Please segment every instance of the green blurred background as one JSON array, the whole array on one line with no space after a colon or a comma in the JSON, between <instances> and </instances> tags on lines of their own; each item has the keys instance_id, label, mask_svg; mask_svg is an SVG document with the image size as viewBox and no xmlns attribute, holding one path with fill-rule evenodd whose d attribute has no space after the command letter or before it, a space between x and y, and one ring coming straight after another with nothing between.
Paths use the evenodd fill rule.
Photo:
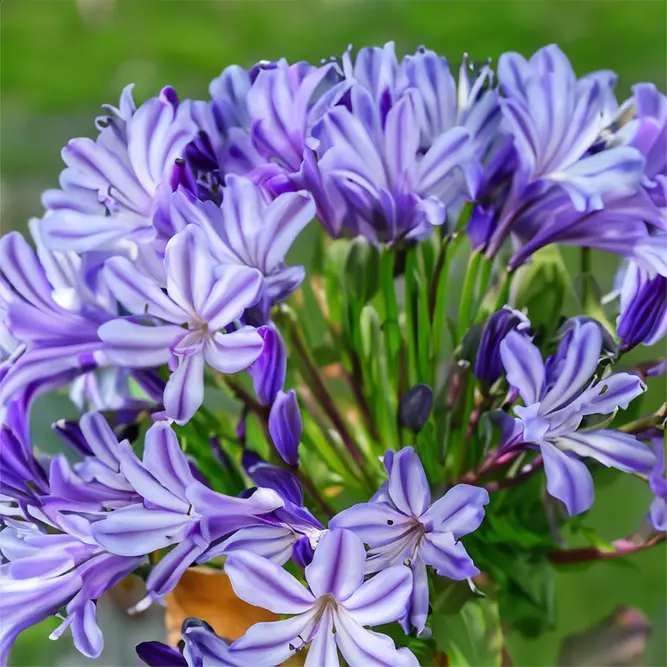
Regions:
<instances>
[{"instance_id":1,"label":"green blurred background","mask_svg":"<svg viewBox=\"0 0 667 667\"><path fill-rule=\"evenodd\" d=\"M184 97L206 98L208 82L231 62L249 66L259 59L319 60L340 53L351 43L356 47L396 40L399 55L424 44L457 62L466 50L474 61L495 58L503 51L516 50L528 55L544 44L556 42L567 52L579 74L606 67L619 73L619 98L625 97L634 81L654 81L663 91L667 88L667 2L663 0L589 0L585 2L537 0L381 1L342 0L213 2L202 0L2 0L1 9L0 59L2 119L0 126L0 230L23 229L29 217L41 213L40 192L57 184L61 147L73 136L94 136L93 120L103 102L115 103L124 84L136 82L135 98L141 101L169 83ZM556 665L562 640L597 623L622 604L635 607L654 623L644 664L665 665L666 550L663 546L627 559L565 569L556 576L555 628L534 641L512 635L508 638L510 654L518 665ZM609 474L585 523L609 541L633 532L641 521L651 498L639 479ZM105 602L100 609L107 645L99 665L136 665L133 647L139 639L162 638L162 617L160 609L129 619L121 611L137 593L132 591ZM23 634L12 657L15 665L76 665L90 663L72 650L68 636L53 644L45 638L56 622ZM73 410L65 399L58 397L41 405L35 436L48 450L49 424ZM609 287L614 263L605 263L600 279ZM657 383L652 391L664 394L664 382ZM594 664L621 664L599 660Z\"/></svg>"}]
</instances>

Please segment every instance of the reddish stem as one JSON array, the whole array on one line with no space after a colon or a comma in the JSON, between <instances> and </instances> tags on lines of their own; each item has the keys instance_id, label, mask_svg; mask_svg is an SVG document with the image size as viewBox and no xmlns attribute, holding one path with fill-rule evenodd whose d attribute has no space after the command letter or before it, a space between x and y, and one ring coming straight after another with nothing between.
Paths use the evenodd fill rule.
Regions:
<instances>
[{"instance_id":1,"label":"reddish stem","mask_svg":"<svg viewBox=\"0 0 667 667\"><path fill-rule=\"evenodd\" d=\"M612 543L614 549L609 551L600 549L595 547L589 547L552 551L548 553L549 560L555 564L567 564L587 562L598 560L612 559L622 557L648 549L664 541L667 537L667 533L662 533L652 538L645 542L637 544L630 539L620 539Z\"/></svg>"}]
</instances>

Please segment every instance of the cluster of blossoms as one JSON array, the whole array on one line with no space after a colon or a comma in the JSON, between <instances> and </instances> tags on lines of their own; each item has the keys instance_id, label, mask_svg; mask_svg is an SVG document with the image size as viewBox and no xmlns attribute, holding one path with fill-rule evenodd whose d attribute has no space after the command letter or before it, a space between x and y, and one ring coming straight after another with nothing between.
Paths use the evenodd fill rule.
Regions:
<instances>
[{"instance_id":1,"label":"cluster of blossoms","mask_svg":"<svg viewBox=\"0 0 667 667\"><path fill-rule=\"evenodd\" d=\"M220 637L202 618L185 621L179 648L147 641L136 648L149 665L279 665L298 652L308 665L368 665L417 665L420 651L433 649L431 617L438 580L468 581L473 597L486 579L460 540L466 535L484 562L484 516L490 493L530 480L545 480L546 494L562 502L559 525L593 505L595 463L644 478L655 497L648 515L655 543L667 529L663 410L611 429L609 419L647 391L647 378L665 371L664 359L625 373L611 371L637 345L654 345L667 334L667 98L650 84L636 84L628 101L616 102L614 73L603 71L577 78L562 51L550 45L526 60L515 52L502 55L495 69L462 62L457 79L446 59L424 48L398 61L392 43L318 65L264 61L248 70L232 65L210 84L210 101L180 101L172 87L136 107L130 85L96 122L98 137L72 139L64 149L60 188L43 193L44 217L29 222L32 245L17 231L0 238L0 661L4 665L20 632L54 614L63 619L53 638L70 626L76 648L90 658L104 650L95 604L104 593L132 572L145 578L146 604L163 602L187 569L204 563L225 573L239 599L286 618L254 625L241 637ZM513 300L519 267L534 263L537 251L554 243L620 255L615 327L589 313L559 320L549 336ZM53 425L69 453L44 457L30 434L31 411L41 395L67 388L82 417ZM441 344L456 252L467 238L472 250L447 359ZM322 224L317 249L326 266L303 285L306 269L287 260L290 248L308 225ZM349 383L335 398L323 366L332 364ZM398 622L401 641L367 628ZM221 391L241 402L241 414L220 408ZM309 319L323 320L327 333L308 341ZM330 356L320 365L316 353L326 347Z\"/></svg>"}]
</instances>

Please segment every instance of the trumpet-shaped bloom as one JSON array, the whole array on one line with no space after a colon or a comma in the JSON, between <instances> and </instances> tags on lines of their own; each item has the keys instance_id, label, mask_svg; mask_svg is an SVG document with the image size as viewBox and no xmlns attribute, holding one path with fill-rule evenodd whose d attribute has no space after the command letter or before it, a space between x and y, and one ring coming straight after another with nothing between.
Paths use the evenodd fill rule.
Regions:
<instances>
[{"instance_id":1,"label":"trumpet-shaped bloom","mask_svg":"<svg viewBox=\"0 0 667 667\"><path fill-rule=\"evenodd\" d=\"M270 307L277 301L284 299L299 286L306 274L303 266L286 266L284 258L297 237L315 216L315 207L309 195L304 192L292 192L279 195L273 202L267 202L258 187L246 178L230 175L226 180L221 208L211 201L201 202L181 189L173 195L171 209L172 223L176 229L183 229L189 223L194 223L203 230L212 255L219 263L256 268L264 278L260 303L258 307L261 324L266 321Z\"/></svg>"},{"instance_id":2,"label":"trumpet-shaped bloom","mask_svg":"<svg viewBox=\"0 0 667 667\"><path fill-rule=\"evenodd\" d=\"M439 575L458 580L476 576L479 572L459 540L463 536L476 530L484 519L484 506L490 500L487 491L482 488L461 484L452 488L440 499L431 504L431 494L422 463L412 447L406 447L394 455L384 457L390 480L370 502L356 505L340 513L330 521L330 527L350 529L371 548L366 566L366 572L380 572L399 563L409 562L413 576L410 600L401 619L406 632L411 623L419 633L424 629L428 613L429 597L427 565L434 567Z\"/></svg>"},{"instance_id":3,"label":"trumpet-shaped bloom","mask_svg":"<svg viewBox=\"0 0 667 667\"><path fill-rule=\"evenodd\" d=\"M382 47L360 48L353 64L349 51L344 54L342 62L344 74L347 80L364 88L369 94L375 105L366 109L366 114L378 114L373 121L378 126L384 124L388 111L410 89L419 95L418 111L421 148L425 151L444 133L458 125L467 128L475 145L475 152L480 158L484 157L496 134L501 117L497 91L491 87L493 75L491 69L486 65L479 68L469 65L467 54L463 57L457 83L446 58L422 47L413 55L408 55L399 63L396 57L394 42L389 42ZM350 92L352 97L358 96L359 91L353 87Z\"/></svg>"},{"instance_id":4,"label":"trumpet-shaped bloom","mask_svg":"<svg viewBox=\"0 0 667 667\"><path fill-rule=\"evenodd\" d=\"M195 225L189 225L167 244L165 259L166 294L159 284L137 270L126 258L116 257L107 261L104 271L106 280L118 300L137 316L113 320L100 328L99 336L107 344L106 353L115 363L132 368L153 367L169 363L172 373L164 391L164 404L167 416L182 424L188 422L203 401L205 364L223 373L234 373L247 368L259 357L264 343L254 327L242 326L227 332L248 308L256 303L261 289L262 277L259 271L244 266L218 265L210 253L204 233Z\"/></svg>"},{"instance_id":5,"label":"trumpet-shaped bloom","mask_svg":"<svg viewBox=\"0 0 667 667\"><path fill-rule=\"evenodd\" d=\"M351 93L352 109L340 105L328 112L312 132L319 143L315 150L316 162L307 158L302 171L304 183L313 193L318 206L318 215L332 234L338 235L344 227L375 242L396 242L403 238L418 239L428 236L433 227L444 223L448 206L473 198L476 191L479 166L470 133L465 127L455 126L442 133L424 153L420 148L419 95L410 89L391 108L383 119L366 89L360 86L353 87Z\"/></svg>"},{"instance_id":6,"label":"trumpet-shaped bloom","mask_svg":"<svg viewBox=\"0 0 667 667\"><path fill-rule=\"evenodd\" d=\"M0 607L0 663L6 664L12 645L21 632L65 608L64 622L50 637L57 639L67 627L71 627L76 648L87 657L99 657L103 648L103 635L97 623L96 601L103 593L142 564L145 559L140 557L124 557L110 554L100 547L91 536L91 523L82 516L34 513L44 524L42 528L26 521L2 520L0 528L0 592L3 601Z\"/></svg>"},{"instance_id":7,"label":"trumpet-shaped bloom","mask_svg":"<svg viewBox=\"0 0 667 667\"><path fill-rule=\"evenodd\" d=\"M2 309L6 314L3 325L14 341L20 342L10 356L5 356L0 374L0 406L29 388L33 395L55 386L66 384L80 375L93 369L105 361L97 330L101 324L116 316L116 305L108 291L97 281L87 280L85 261L72 252L55 253L48 250L42 242L41 231L37 221L31 221L30 227L37 247L37 253L18 232L11 232L0 239L0 276Z\"/></svg>"},{"instance_id":8,"label":"trumpet-shaped bloom","mask_svg":"<svg viewBox=\"0 0 667 667\"><path fill-rule=\"evenodd\" d=\"M332 530L324 535L317 548L312 563L304 570L308 589L286 571L274 563L253 553L240 551L229 555L225 564L225 571L237 596L253 605L264 607L275 613L294 615L287 620L256 624L230 646L230 653L234 660L261 666L281 664L297 651L309 646L305 667L338 667L338 649L350 667L373 665L418 665L414 655L405 648L397 650L390 637L367 630L364 626L374 626L394 621L403 614L410 594L411 582L410 570L402 565L389 568L364 582L365 550L362 541L350 531Z\"/></svg>"},{"instance_id":9,"label":"trumpet-shaped bloom","mask_svg":"<svg viewBox=\"0 0 667 667\"><path fill-rule=\"evenodd\" d=\"M248 498L236 498L216 493L195 478L173 430L166 423L156 423L146 434L143 461L138 459L127 442L117 444L117 457L120 463L120 471L140 498L140 502L108 512L92 525L92 533L97 542L110 552L122 556L142 556L172 545L177 545L152 570L147 581L147 590L161 596L173 589L183 572L215 541L243 527L257 522L257 516L266 514L282 506L283 502L276 493L268 489L259 489Z\"/></svg>"},{"instance_id":10,"label":"trumpet-shaped bloom","mask_svg":"<svg viewBox=\"0 0 667 667\"><path fill-rule=\"evenodd\" d=\"M61 153L67 166L60 176L61 190L46 191L42 199L48 213L41 223L46 245L55 250L90 251L148 244L155 238L155 223L164 216L172 189L171 180L176 160L182 156L185 147L198 130L191 117L189 104L180 105L174 89L168 87L136 109L130 87L123 92L119 109L111 109L108 117L98 119L99 134L96 140L81 138L71 140Z\"/></svg>"},{"instance_id":11,"label":"trumpet-shaped bloom","mask_svg":"<svg viewBox=\"0 0 667 667\"><path fill-rule=\"evenodd\" d=\"M502 89L503 129L509 137L499 142L486 168L478 203L473 212L468 227L474 247L484 247L488 256L495 256L510 233L522 245L509 264L514 267L524 262L536 250L550 243L565 243L599 248L623 255L657 263L657 244L649 237L653 227L662 228L664 224L641 185L645 181L646 147L631 140L631 133L618 133L619 121L613 89L616 78L611 72L596 72L577 80L567 58L554 44L540 50L528 61L514 53L504 54L499 60L498 77Z\"/></svg>"},{"instance_id":12,"label":"trumpet-shaped bloom","mask_svg":"<svg viewBox=\"0 0 667 667\"><path fill-rule=\"evenodd\" d=\"M631 435L612 430L579 429L585 416L611 414L619 407L625 409L631 401L646 389L638 376L620 373L599 379L593 378L600 359L602 337L599 326L593 322L576 322L563 338L556 353L544 363L537 347L530 341L516 332L510 332L501 344L500 352L510 385L520 392L524 405L513 408L523 431L522 441L539 447L544 461L548 492L565 503L570 514L574 515L589 509L593 501L593 480L581 457L590 457L605 465L627 472L648 472L656 459L649 448Z\"/></svg>"},{"instance_id":13,"label":"trumpet-shaped bloom","mask_svg":"<svg viewBox=\"0 0 667 667\"><path fill-rule=\"evenodd\" d=\"M266 463L255 455L245 452L243 462L248 474L257 486L275 491L283 501L283 506L258 520L255 524L241 529L220 544L213 547L202 556L201 561L209 560L215 556L239 550L250 551L282 565L291 557L303 568L311 562L313 553L324 531L324 527L304 506L303 492L296 476L287 470Z\"/></svg>"},{"instance_id":14,"label":"trumpet-shaped bloom","mask_svg":"<svg viewBox=\"0 0 667 667\"><path fill-rule=\"evenodd\" d=\"M505 126L514 139L520 163L519 174L528 184L540 181L556 183L567 192L577 211L602 209L601 195L613 190L633 189L641 180L644 161L637 149L625 146L611 147L598 152L590 151L602 132L611 122L617 106L613 93L616 77L612 72L603 71L590 74L578 80L567 58L557 46L551 45L539 50L527 61L517 53L506 53L499 58L498 80L505 94L501 101Z\"/></svg>"},{"instance_id":15,"label":"trumpet-shaped bloom","mask_svg":"<svg viewBox=\"0 0 667 667\"><path fill-rule=\"evenodd\" d=\"M53 459L49 468L50 495L42 500L45 506L63 511L107 514L105 510L116 509L141 502L141 497L121 470L121 450L130 446L128 442L119 443L115 434L103 416L98 413L86 413L80 418L78 439L80 443L80 451L84 454L82 460L72 464L62 455Z\"/></svg>"}]
</instances>

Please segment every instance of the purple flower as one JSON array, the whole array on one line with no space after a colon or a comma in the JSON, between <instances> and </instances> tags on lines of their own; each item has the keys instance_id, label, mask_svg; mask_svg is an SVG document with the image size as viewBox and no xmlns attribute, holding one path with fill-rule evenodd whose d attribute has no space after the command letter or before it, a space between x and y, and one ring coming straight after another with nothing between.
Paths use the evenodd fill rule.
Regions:
<instances>
[{"instance_id":1,"label":"purple flower","mask_svg":"<svg viewBox=\"0 0 667 667\"><path fill-rule=\"evenodd\" d=\"M613 194L603 197L604 208L588 213L580 213L573 208L568 197L557 189L553 188L533 201L513 222L513 233L520 246L508 263L510 268L516 268L528 260L534 252L551 243L595 248L619 255L634 261L652 272L667 276L667 256L664 251L667 241L665 217L654 205L645 191L641 188L631 195ZM491 254L491 246L486 253Z\"/></svg>"},{"instance_id":2,"label":"purple flower","mask_svg":"<svg viewBox=\"0 0 667 667\"><path fill-rule=\"evenodd\" d=\"M487 322L483 332L475 360L473 375L480 381L490 386L500 378L503 372L502 363L499 356L499 345L509 332L514 330L519 332L527 337L531 325L526 316L522 313L505 305L502 309L492 314Z\"/></svg>"},{"instance_id":3,"label":"purple flower","mask_svg":"<svg viewBox=\"0 0 667 667\"><path fill-rule=\"evenodd\" d=\"M318 206L318 215L332 235L338 235L343 227L365 236L373 242L396 242L402 238L419 239L429 236L433 226L444 223L448 207L459 206L464 200L474 198L480 174L478 148L471 130L457 124L458 119L451 118L451 126L445 121L437 136L431 137L428 146L421 145L427 123L422 94L418 88L408 87L393 100L391 76L375 81L376 89L370 90L362 81L358 83L356 66L347 106L334 106L311 132L317 141L312 155L307 154L299 178L313 194ZM359 70L382 70L382 51L376 50L362 57L364 64ZM445 94L447 86L434 92L434 81L425 81L424 95ZM441 77L451 77L445 61L437 63ZM419 77L425 66L415 62L410 72Z\"/></svg>"},{"instance_id":4,"label":"purple flower","mask_svg":"<svg viewBox=\"0 0 667 667\"><path fill-rule=\"evenodd\" d=\"M563 338L556 353L544 363L539 350L530 340L516 332L510 332L501 344L500 353L509 384L520 393L524 406L515 406L514 411L523 430L522 441L539 447L544 461L548 492L565 503L569 514L574 515L588 510L593 502L593 481L590 473L579 457L590 457L605 465L627 472L648 472L654 461L654 456L648 447L631 435L612 430L579 429L585 416L592 415L609 415L619 408L625 409L631 401L646 389L637 376L620 372L600 379L594 378L602 347L602 337L599 326L595 322L576 323Z\"/></svg>"},{"instance_id":5,"label":"purple flower","mask_svg":"<svg viewBox=\"0 0 667 667\"><path fill-rule=\"evenodd\" d=\"M0 494L7 497L25 504L40 504L40 497L48 493L49 487L47 471L34 457L30 442L26 408L19 399L10 403L3 418L0 422Z\"/></svg>"},{"instance_id":6,"label":"purple flower","mask_svg":"<svg viewBox=\"0 0 667 667\"><path fill-rule=\"evenodd\" d=\"M645 179L643 185L654 204L664 211L667 205L667 97L652 84L640 83L632 87L633 95L624 105L623 110L634 110L634 121L621 128L618 133L629 139L629 144L637 148L646 159L645 170Z\"/></svg>"},{"instance_id":7,"label":"purple flower","mask_svg":"<svg viewBox=\"0 0 667 667\"><path fill-rule=\"evenodd\" d=\"M650 519L656 531L664 532L667 531L667 480L665 474L665 446L664 437L660 436L652 440L653 447L656 457L655 463L649 475L649 482L651 490L655 497L651 503L649 513Z\"/></svg>"},{"instance_id":8,"label":"purple flower","mask_svg":"<svg viewBox=\"0 0 667 667\"><path fill-rule=\"evenodd\" d=\"M199 135L185 150L187 176L183 184L201 199L220 200L214 191L229 173L245 175L274 194L282 193L285 176L299 170L312 126L321 118L323 112L337 102L348 86L338 75L332 63L317 68L305 62L291 64L282 59L274 62L261 62L249 71L237 66L229 66L210 85L211 103L193 102L191 113L200 130Z\"/></svg>"},{"instance_id":9,"label":"purple flower","mask_svg":"<svg viewBox=\"0 0 667 667\"><path fill-rule=\"evenodd\" d=\"M145 559L138 557L123 557L110 554L100 547L91 536L90 524L83 516L46 514L33 510L34 517L46 525L42 528L26 521L0 520L0 566L0 592L2 599L0 610L0 663L6 664L12 646L20 632L65 608L66 615L60 627L50 637L57 639L67 627L71 626L75 647L87 657L99 657L103 648L103 637L96 618L96 601L106 591L141 565Z\"/></svg>"},{"instance_id":10,"label":"purple flower","mask_svg":"<svg viewBox=\"0 0 667 667\"><path fill-rule=\"evenodd\" d=\"M140 498L139 502L108 512L92 525L92 533L97 542L110 552L122 556L142 556L172 545L177 545L152 570L147 581L148 592L162 596L174 588L183 572L202 555L213 542L243 527L257 522L257 515L267 514L284 504L276 493L268 489L258 489L250 498L235 498L214 492L195 478L173 430L166 423L157 423L146 433L143 462L138 459L126 441L117 445L117 456L120 462L120 471Z\"/></svg>"},{"instance_id":11,"label":"purple flower","mask_svg":"<svg viewBox=\"0 0 667 667\"><path fill-rule=\"evenodd\" d=\"M272 202L267 202L258 188L248 179L231 175L226 180L221 208L210 201L200 202L182 189L173 194L171 207L172 223L176 229L183 229L189 222L198 225L204 232L210 252L219 263L256 268L264 277L262 294L259 306L261 324L266 321L270 307L290 294L301 284L305 274L303 266L288 267L285 263L285 257L296 238L315 215L315 207L309 195L304 192L291 192L280 195Z\"/></svg>"},{"instance_id":12,"label":"purple flower","mask_svg":"<svg viewBox=\"0 0 667 667\"><path fill-rule=\"evenodd\" d=\"M6 322L8 315L9 304L12 298L12 290L0 271L0 382L16 357L20 355L22 348L20 341L13 336L7 327Z\"/></svg>"},{"instance_id":13,"label":"purple flower","mask_svg":"<svg viewBox=\"0 0 667 667\"><path fill-rule=\"evenodd\" d=\"M243 463L247 473L257 486L275 491L283 501L283 505L270 514L258 519L253 525L242 528L217 546L213 546L205 553L203 558L210 560L216 556L239 550L251 551L282 565L291 557L303 568L310 563L314 551L322 535L324 527L304 506L303 492L296 476L289 471L266 463L256 456L246 451L243 458Z\"/></svg>"},{"instance_id":14,"label":"purple flower","mask_svg":"<svg viewBox=\"0 0 667 667\"><path fill-rule=\"evenodd\" d=\"M287 355L285 345L278 330L271 326L264 326L257 329L258 334L262 337L264 343L261 355L248 370L253 380L254 389L258 399L263 405L271 405L277 396L278 392L282 390L285 382L286 373Z\"/></svg>"},{"instance_id":15,"label":"purple flower","mask_svg":"<svg viewBox=\"0 0 667 667\"><path fill-rule=\"evenodd\" d=\"M449 490L442 498L431 504L431 493L421 461L412 448L408 446L392 456L384 456L390 480L370 502L356 505L340 513L330 521L330 528L346 528L353 531L371 547L366 565L366 572L377 572L408 561L413 573L413 585L409 603L400 619L407 632L411 623L420 632L424 629L428 613L429 595L427 565L434 567L439 575L458 580L474 577L480 573L458 539L478 529L484 517L484 505L489 502L488 492L483 488L460 484Z\"/></svg>"},{"instance_id":16,"label":"purple flower","mask_svg":"<svg viewBox=\"0 0 667 667\"><path fill-rule=\"evenodd\" d=\"M119 443L115 434L103 416L98 413L87 413L81 417L79 424L80 438L70 427L67 434L76 438L82 451L88 450L80 461L71 465L62 454L52 460L49 471L50 496L42 500L45 506L57 509L78 512L106 514L105 510L116 509L141 502L141 497L121 470L121 451L131 445L127 442Z\"/></svg>"},{"instance_id":17,"label":"purple flower","mask_svg":"<svg viewBox=\"0 0 667 667\"><path fill-rule=\"evenodd\" d=\"M376 626L396 620L403 614L410 594L411 582L410 570L402 565L389 568L364 582L365 550L362 541L349 531L333 530L325 534L316 550L312 563L304 570L308 589L286 571L271 561L249 552L230 553L225 564L225 571L237 596L253 605L260 606L278 614L295 615L286 620L256 624L230 646L230 654L236 660L260 666L281 664L297 651L309 645L305 666L312 667L323 665L337 667L339 663L337 655L338 649L348 665L418 665L414 655L406 648L397 650L389 637L368 630L363 626Z\"/></svg>"},{"instance_id":18,"label":"purple flower","mask_svg":"<svg viewBox=\"0 0 667 667\"><path fill-rule=\"evenodd\" d=\"M601 195L608 192L634 188L641 181L644 162L638 150L626 146L610 147L597 153L590 151L604 129L610 124L617 105L613 93L616 77L611 71L601 71L577 79L567 58L557 46L551 45L538 50L528 62L518 53L505 53L499 58L498 79L505 95L501 100L504 125L514 139L519 158L518 178L525 179L526 185L539 182L556 183L567 192L577 210L588 211L602 208Z\"/></svg>"},{"instance_id":19,"label":"purple flower","mask_svg":"<svg viewBox=\"0 0 667 667\"><path fill-rule=\"evenodd\" d=\"M191 118L189 104L180 105L173 89L168 87L136 109L128 86L121 97L120 111L114 109L109 117L98 119L99 135L95 141L87 138L72 139L61 153L68 168L60 176L61 190L46 191L42 199L48 213L41 223L46 244L52 249L82 251L105 249L134 248L136 253L138 245L149 244L155 237L155 224L160 225L159 217L164 217L172 189L171 179L176 159L182 157L183 150L198 129Z\"/></svg>"},{"instance_id":20,"label":"purple flower","mask_svg":"<svg viewBox=\"0 0 667 667\"><path fill-rule=\"evenodd\" d=\"M242 266L218 265L209 252L205 234L195 225L189 225L168 242L165 258L166 294L159 284L137 270L126 258L116 257L107 261L104 272L108 284L120 302L137 316L113 320L100 328L99 336L107 344L106 353L115 363L132 368L147 368L169 363L172 373L164 391L164 403L167 416L182 424L190 420L203 401L205 363L222 373L234 373L249 367L261 353L263 341L254 328L245 326L230 332L225 331L257 300L261 286L261 274L256 270Z\"/></svg>"},{"instance_id":21,"label":"purple flower","mask_svg":"<svg viewBox=\"0 0 667 667\"><path fill-rule=\"evenodd\" d=\"M460 67L458 84L453 76L447 59L423 47L413 55L406 55L400 64L396 59L394 43L390 42L381 47L360 48L353 65L348 50L343 57L343 70L348 80L365 88L369 92L383 122L390 108L409 90L417 91L420 101L418 106L420 137L420 147L426 152L443 133L458 125L468 128L475 146L475 151L480 158L484 156L495 137L501 117L497 91L490 87L493 75L488 65L477 69L468 63L468 57L465 53ZM355 96L358 92L353 88L350 95Z\"/></svg>"},{"instance_id":22,"label":"purple flower","mask_svg":"<svg viewBox=\"0 0 667 667\"><path fill-rule=\"evenodd\" d=\"M626 270L621 289L620 314L617 323L617 331L623 350L628 350L640 344L651 345L658 343L667 333L667 277L658 274L652 277L650 273L635 264L631 263Z\"/></svg>"},{"instance_id":23,"label":"purple flower","mask_svg":"<svg viewBox=\"0 0 667 667\"><path fill-rule=\"evenodd\" d=\"M268 428L272 441L277 451L283 460L290 465L296 466L299 462L298 448L300 443L303 430L303 425L295 391L290 389L288 392L279 391L269 413Z\"/></svg>"},{"instance_id":24,"label":"purple flower","mask_svg":"<svg viewBox=\"0 0 667 667\"><path fill-rule=\"evenodd\" d=\"M599 248L659 265L657 245L650 237L651 227L665 228L657 211L641 187L646 162L640 145L634 146L628 137L616 134L617 122L614 117L617 107L613 92L616 77L610 72L596 72L577 80L567 58L555 45L540 49L528 62L516 53L506 53L499 60L498 77L504 96L501 101L505 129L512 139L499 142L486 168L478 204L472 215L468 228L475 247L485 247L488 256L494 256L510 233L522 246L509 263L512 268L520 265L538 249L550 243L563 243Z\"/></svg>"},{"instance_id":25,"label":"purple flower","mask_svg":"<svg viewBox=\"0 0 667 667\"><path fill-rule=\"evenodd\" d=\"M230 653L228 644L214 632L212 628L205 622L194 618L186 618L183 622L181 632L182 641L181 648L182 653L171 647L160 642L143 642L136 647L137 653L141 660L151 667L203 667L203 665L215 665L221 667L234 667L243 663L236 662Z\"/></svg>"},{"instance_id":26,"label":"purple flower","mask_svg":"<svg viewBox=\"0 0 667 667\"><path fill-rule=\"evenodd\" d=\"M29 224L37 247L37 254L19 233L11 232L0 239L0 276L2 309L6 314L3 324L13 339L20 342L9 357L4 355L3 365L0 369L0 406L29 388L33 395L66 383L104 363L102 344L97 334L99 326L116 315L116 304L106 289L96 281L87 280L85 262L74 253L51 253L42 244L40 229L35 220Z\"/></svg>"}]
</instances>

